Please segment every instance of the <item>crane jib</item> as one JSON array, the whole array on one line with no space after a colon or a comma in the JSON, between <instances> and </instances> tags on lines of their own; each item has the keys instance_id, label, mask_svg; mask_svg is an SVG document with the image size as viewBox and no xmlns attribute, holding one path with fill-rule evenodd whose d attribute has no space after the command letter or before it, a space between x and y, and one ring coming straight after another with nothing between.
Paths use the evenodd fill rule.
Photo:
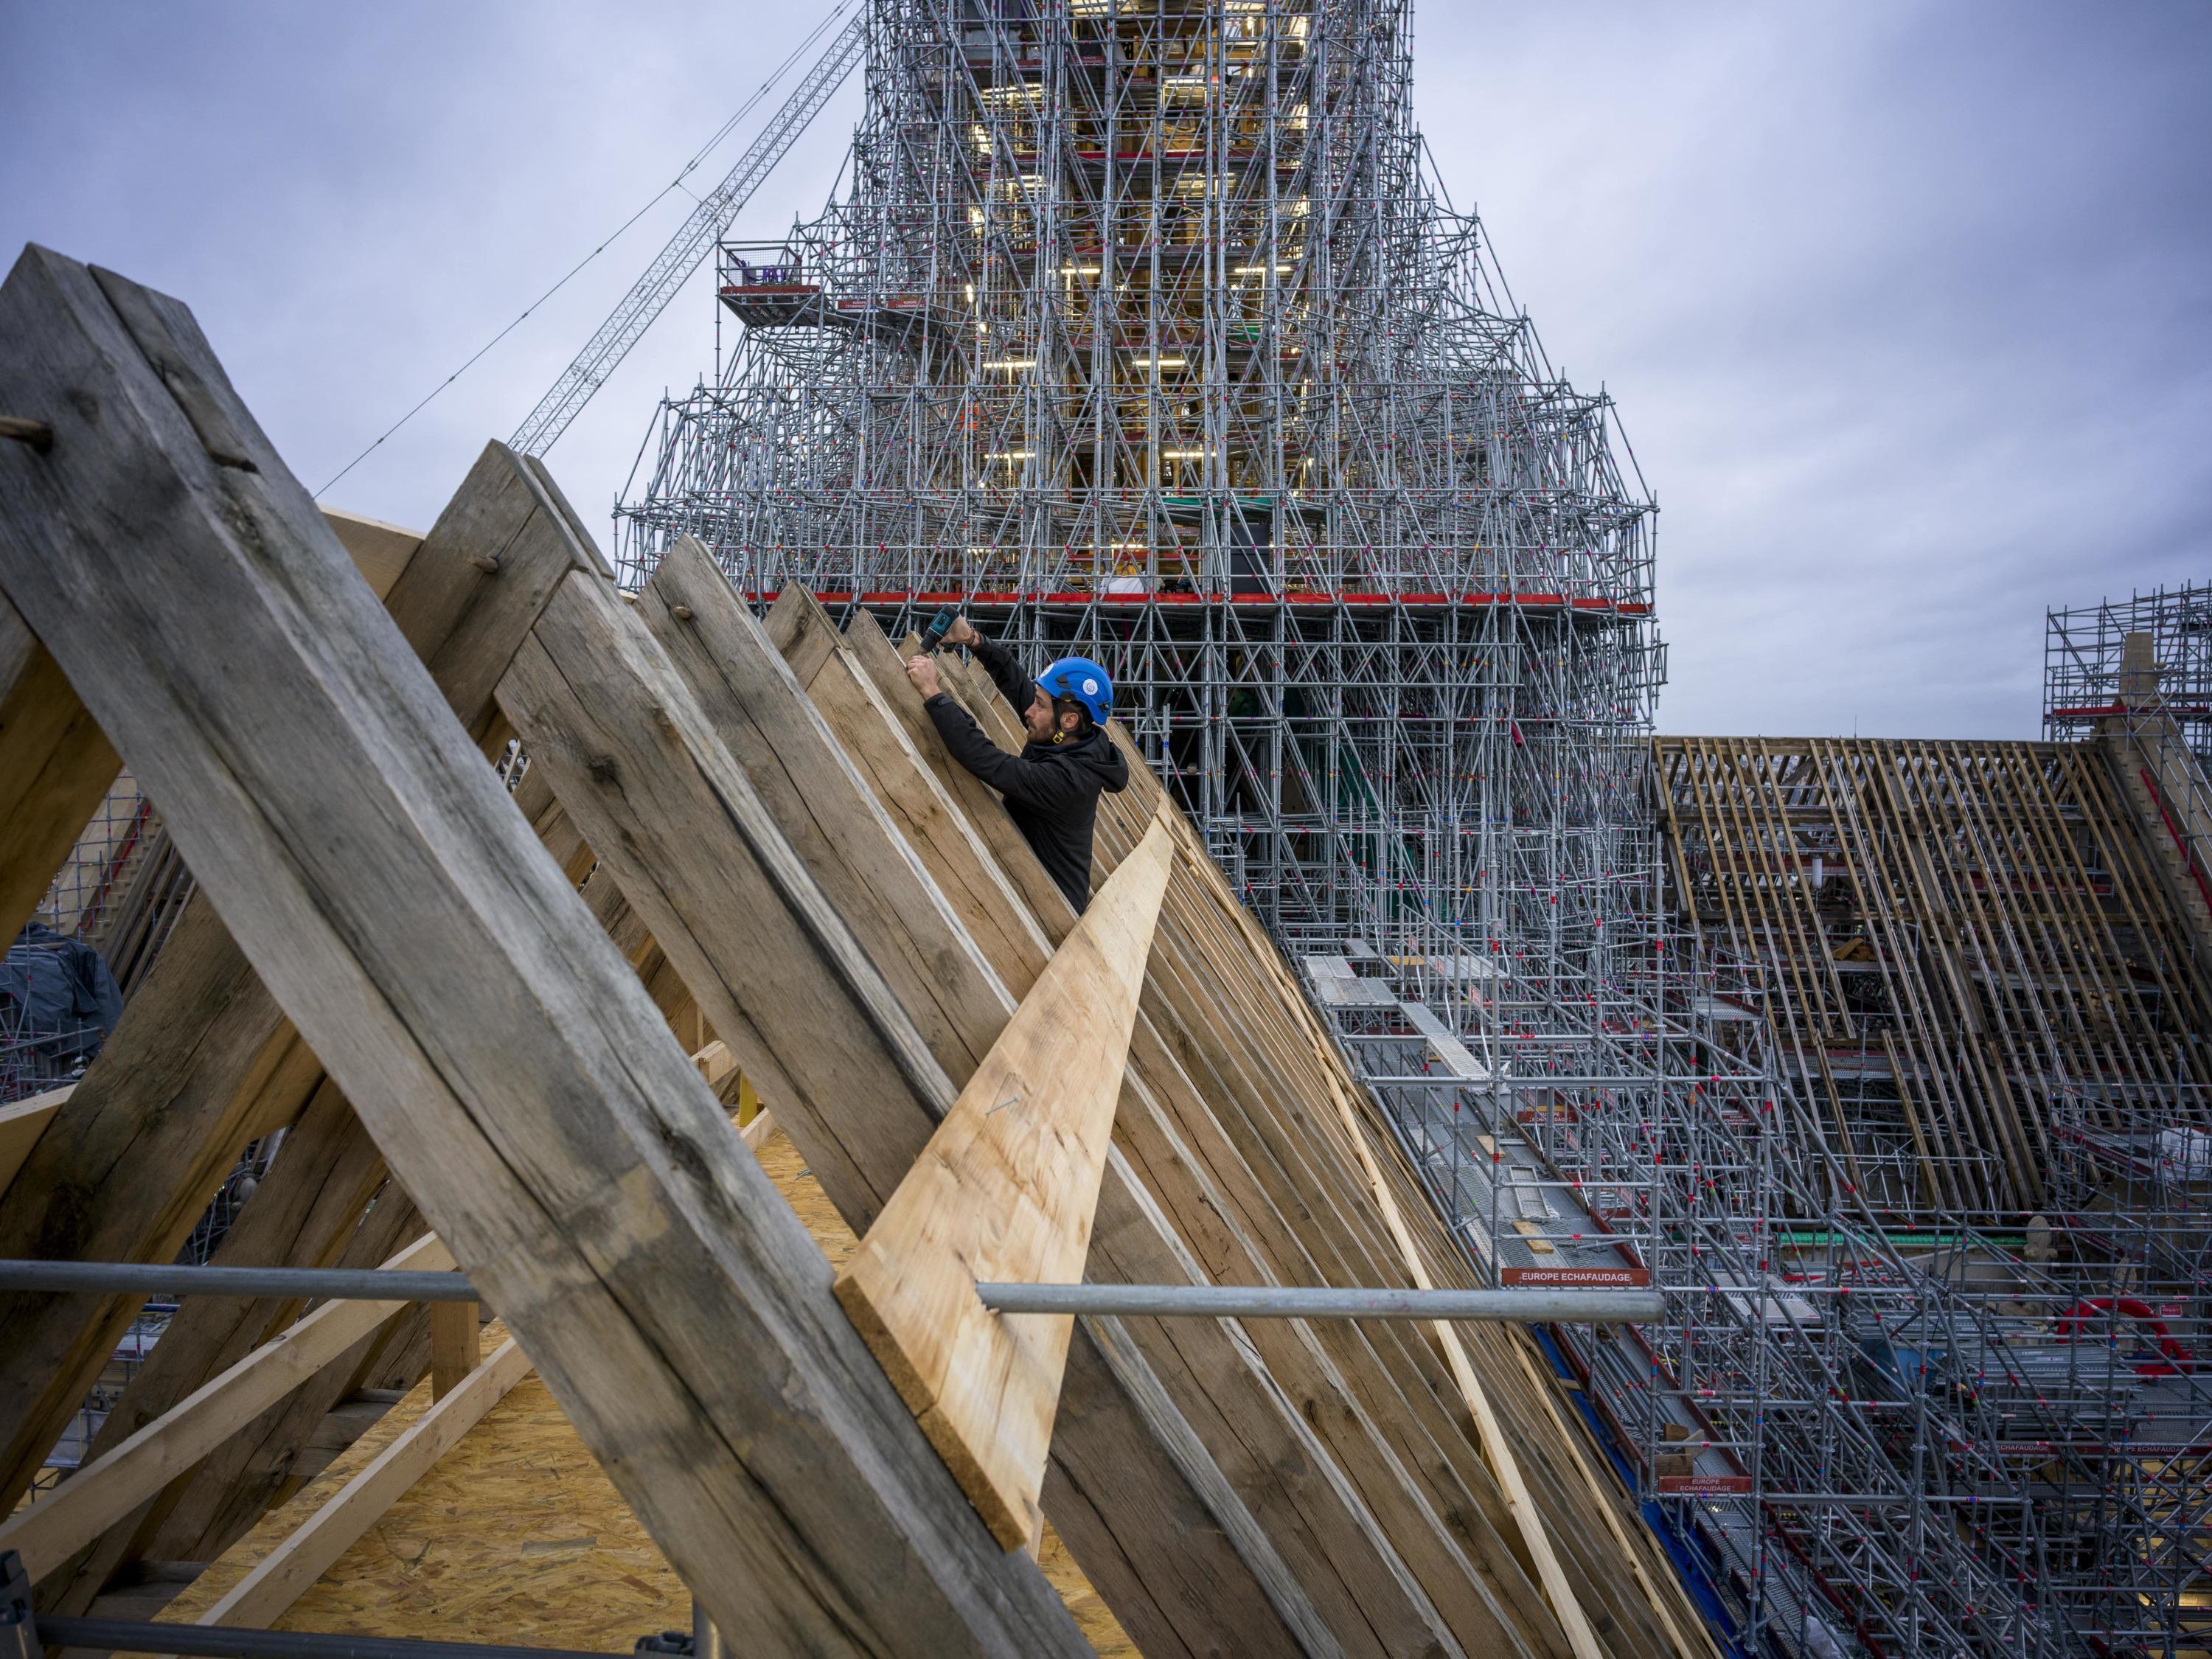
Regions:
<instances>
[{"instance_id":1,"label":"crane jib","mask_svg":"<svg viewBox=\"0 0 2212 1659\"><path fill-rule=\"evenodd\" d=\"M845 26L716 189L705 197L510 439L510 447L526 454L542 455L557 440L714 247L746 203L851 72L865 51L867 36L866 11L862 9Z\"/></svg>"}]
</instances>

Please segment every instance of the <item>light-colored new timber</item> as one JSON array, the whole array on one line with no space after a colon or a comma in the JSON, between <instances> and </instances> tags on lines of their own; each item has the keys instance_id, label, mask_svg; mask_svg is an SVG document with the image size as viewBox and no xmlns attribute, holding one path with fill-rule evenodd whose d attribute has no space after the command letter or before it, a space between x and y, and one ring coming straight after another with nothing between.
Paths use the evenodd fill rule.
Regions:
<instances>
[{"instance_id":1,"label":"light-colored new timber","mask_svg":"<svg viewBox=\"0 0 2212 1659\"><path fill-rule=\"evenodd\" d=\"M478 1365L481 1358L478 1307L476 1303L442 1302L428 1304L430 1350L430 1371L434 1401L442 1401L462 1385Z\"/></svg>"},{"instance_id":2,"label":"light-colored new timber","mask_svg":"<svg viewBox=\"0 0 2212 1659\"><path fill-rule=\"evenodd\" d=\"M68 1085L0 1107L0 1194L4 1194L38 1140L76 1086Z\"/></svg>"},{"instance_id":3,"label":"light-colored new timber","mask_svg":"<svg viewBox=\"0 0 2212 1659\"><path fill-rule=\"evenodd\" d=\"M1068 1282L1082 1277L1138 994L1175 845L1162 823L1115 875L1041 975L836 1281L838 1297L1005 1547L1025 1547L1038 1526L1038 1501L1073 1318L994 1316L974 1295L976 1281Z\"/></svg>"},{"instance_id":4,"label":"light-colored new timber","mask_svg":"<svg viewBox=\"0 0 2212 1659\"><path fill-rule=\"evenodd\" d=\"M54 661L12 606L0 598L0 940L12 940L32 915L119 770L120 761Z\"/></svg>"}]
</instances>

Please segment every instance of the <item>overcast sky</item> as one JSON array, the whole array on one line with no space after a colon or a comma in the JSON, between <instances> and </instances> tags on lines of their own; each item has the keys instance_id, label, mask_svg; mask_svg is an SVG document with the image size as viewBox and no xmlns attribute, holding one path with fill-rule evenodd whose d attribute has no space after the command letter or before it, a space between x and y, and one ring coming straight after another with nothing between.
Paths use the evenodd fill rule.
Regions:
<instances>
[{"instance_id":1,"label":"overcast sky","mask_svg":"<svg viewBox=\"0 0 2212 1659\"><path fill-rule=\"evenodd\" d=\"M1429 3L1418 11L1415 103L1454 198L1480 210L1516 295L1567 374L1613 392L1660 513L1659 603L1673 670L1660 720L1670 731L2023 737L2036 731L2045 607L2212 573L2212 9L2209 0L1851 0L1851 3ZM187 300L264 427L313 489L662 188L827 8L807 4L117 3L0 0L0 250L34 239ZM691 205L675 192L330 495L335 503L419 527L429 522L485 439L509 433ZM714 307L702 278L671 310L550 458L579 509L602 520L623 487L663 388L685 388L713 362ZM769 235L826 197L859 105L849 85L738 223L739 234ZM735 157L726 145L689 182L702 188Z\"/></svg>"}]
</instances>

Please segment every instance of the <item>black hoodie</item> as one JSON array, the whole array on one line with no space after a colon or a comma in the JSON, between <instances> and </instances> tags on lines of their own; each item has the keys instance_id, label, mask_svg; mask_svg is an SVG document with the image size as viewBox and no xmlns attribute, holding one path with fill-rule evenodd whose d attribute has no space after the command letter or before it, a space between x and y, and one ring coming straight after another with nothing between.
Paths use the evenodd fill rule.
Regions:
<instances>
[{"instance_id":1,"label":"black hoodie","mask_svg":"<svg viewBox=\"0 0 2212 1659\"><path fill-rule=\"evenodd\" d=\"M1129 781L1127 763L1103 728L1094 726L1082 737L1060 744L1029 742L1017 757L997 747L950 696L941 692L927 699L924 706L951 755L968 770L1000 793L1011 819L1079 915L1087 908L1097 800L1102 791L1121 792ZM1036 687L1004 647L981 639L969 647L1019 718L1036 696Z\"/></svg>"}]
</instances>

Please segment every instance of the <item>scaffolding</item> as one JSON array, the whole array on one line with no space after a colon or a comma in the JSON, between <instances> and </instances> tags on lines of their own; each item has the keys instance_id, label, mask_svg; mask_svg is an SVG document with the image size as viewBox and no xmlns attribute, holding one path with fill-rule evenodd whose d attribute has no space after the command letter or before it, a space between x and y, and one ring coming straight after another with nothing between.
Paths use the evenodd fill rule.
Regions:
<instances>
[{"instance_id":1,"label":"scaffolding","mask_svg":"<svg viewBox=\"0 0 2212 1659\"><path fill-rule=\"evenodd\" d=\"M1760 1260L1789 1317L1748 1352L1710 1302L1686 1297L1683 1348L1705 1353L1703 1410L1718 1423L1759 1423L1763 1520L1876 1651L2190 1653L2206 1642L2212 1390L2205 1371L2207 1240L2212 1234L2212 978L2201 970L2190 920L2163 888L2146 818L2094 744L1667 738L1655 745L1674 902L1724 981L1716 994L1769 1042L1790 1155L1772 1159ZM1757 1236L1741 1224L1715 1253L1747 1261Z\"/></svg>"},{"instance_id":2,"label":"scaffolding","mask_svg":"<svg viewBox=\"0 0 2212 1659\"><path fill-rule=\"evenodd\" d=\"M1650 617L1650 502L1618 452L1610 404L1560 379L1505 292L1477 224L1427 185L1409 109L1406 6L1073 0L1062 5L879 0L871 19L866 114L854 140L850 192L781 244L723 250L721 313L744 325L710 382L664 405L617 536L624 575L639 580L676 536L696 535L757 599L799 580L836 608L866 604L896 633L956 600L1030 658L1082 651L1114 672L1118 709L1249 903L1281 938L1364 938L1397 955L1501 947L1516 906L1591 957L1626 884L1607 841L1662 663Z\"/></svg>"},{"instance_id":3,"label":"scaffolding","mask_svg":"<svg viewBox=\"0 0 2212 1659\"><path fill-rule=\"evenodd\" d=\"M841 195L782 240L720 250L714 374L660 407L617 514L617 562L635 586L678 537L696 537L757 605L793 581L899 634L955 602L1031 659L1078 651L1108 664L1122 718L1243 899L1286 949L1487 1283L1657 1285L1669 1298L1663 1326L1548 1333L1545 1351L1731 1653L2007 1654L2185 1650L2204 1542L2197 1382L2133 1313L2198 1272L2191 1222L2112 1195L2116 1165L2194 1215L2196 1165L2157 1139L2172 1111L2203 1115L2202 1070L2171 1042L2181 1002L2145 1000L2129 951L2054 963L2051 920L2002 885L1957 890L2018 948L1953 994L1952 1019L1998 1013L2014 1044L1990 1064L2059 1070L2012 1094L1880 1011L1814 896L1845 878L1802 832L1820 787L1864 811L1879 781L1946 824L1987 778L1850 759L1727 758L1730 828L1698 842L1680 813L1697 790L1649 740L1665 659L1652 611L1652 507L1608 400L1567 384L1507 290L1481 227L1433 180L1410 108L1410 10L1402 0L875 0L868 20L867 98ZM2032 831L1984 824L2015 862L2116 856L2063 806ZM2036 1030L2033 975L2080 969L2068 1035ZM1913 1142L1904 1091L1965 1090L1940 1145ZM2119 1042L2151 1091L2116 1097L2091 1054ZM2194 1353L2203 1309L2191 1299L2170 1339ZM1939 920L1888 918L1901 951ZM1911 857L1919 831L1863 854ZM1833 1005L1804 997L1815 963Z\"/></svg>"}]
</instances>

